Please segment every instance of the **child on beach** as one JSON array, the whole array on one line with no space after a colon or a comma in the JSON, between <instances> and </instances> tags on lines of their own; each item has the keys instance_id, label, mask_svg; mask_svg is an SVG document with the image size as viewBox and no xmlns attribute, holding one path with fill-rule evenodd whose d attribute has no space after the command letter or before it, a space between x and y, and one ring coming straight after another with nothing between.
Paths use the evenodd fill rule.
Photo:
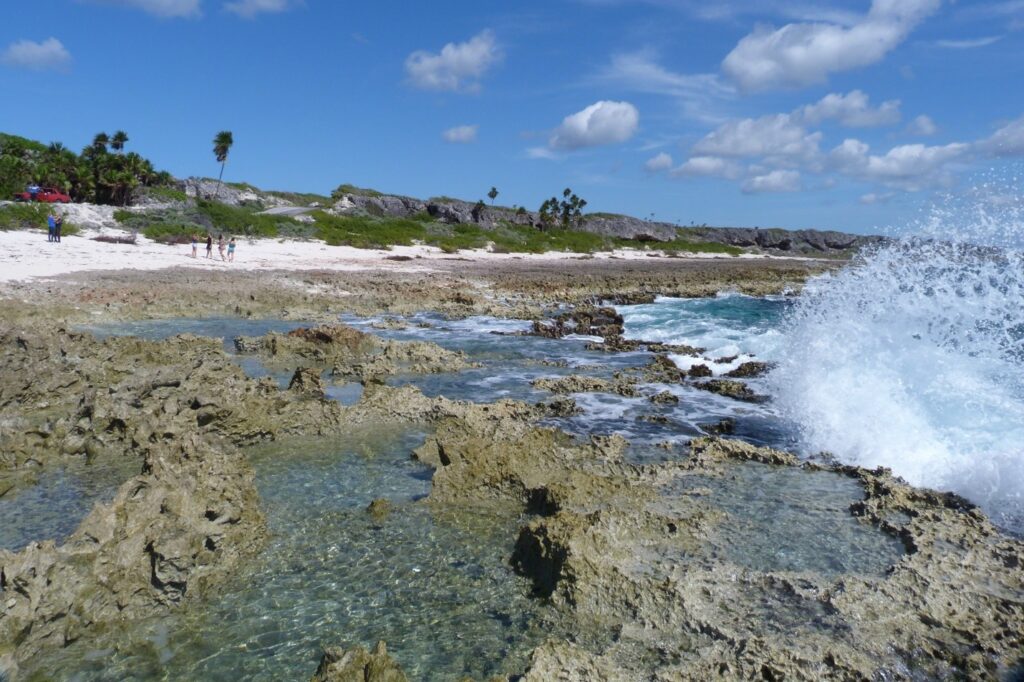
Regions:
<instances>
[{"instance_id":1,"label":"child on beach","mask_svg":"<svg viewBox=\"0 0 1024 682\"><path fill-rule=\"evenodd\" d=\"M63 222L64 222L62 214L55 214L55 241L59 244L61 241Z\"/></svg>"},{"instance_id":2,"label":"child on beach","mask_svg":"<svg viewBox=\"0 0 1024 682\"><path fill-rule=\"evenodd\" d=\"M212 254L213 244L212 235L208 233L206 241L206 259L212 259Z\"/></svg>"},{"instance_id":3,"label":"child on beach","mask_svg":"<svg viewBox=\"0 0 1024 682\"><path fill-rule=\"evenodd\" d=\"M229 241L228 246L228 262L234 262L234 257L236 245L236 239L232 236Z\"/></svg>"},{"instance_id":4,"label":"child on beach","mask_svg":"<svg viewBox=\"0 0 1024 682\"><path fill-rule=\"evenodd\" d=\"M198 234L193 234L191 238L191 256L193 259L197 258L198 240Z\"/></svg>"},{"instance_id":5,"label":"child on beach","mask_svg":"<svg viewBox=\"0 0 1024 682\"><path fill-rule=\"evenodd\" d=\"M218 250L222 261L226 260L225 255L225 241L222 233L218 237Z\"/></svg>"},{"instance_id":6,"label":"child on beach","mask_svg":"<svg viewBox=\"0 0 1024 682\"><path fill-rule=\"evenodd\" d=\"M48 242L54 242L56 233L56 219L54 213L51 211L48 215L47 219L48 227Z\"/></svg>"}]
</instances>

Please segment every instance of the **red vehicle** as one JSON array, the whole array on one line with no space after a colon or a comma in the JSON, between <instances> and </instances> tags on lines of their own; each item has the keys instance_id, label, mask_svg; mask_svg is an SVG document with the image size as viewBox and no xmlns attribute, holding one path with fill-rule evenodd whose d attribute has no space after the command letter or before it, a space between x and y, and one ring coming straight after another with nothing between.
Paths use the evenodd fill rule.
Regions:
<instances>
[{"instance_id":1,"label":"red vehicle","mask_svg":"<svg viewBox=\"0 0 1024 682\"><path fill-rule=\"evenodd\" d=\"M54 188L43 188L41 187L35 197L35 201L46 203L70 203L72 198L68 195ZM14 194L14 200L24 202L33 200L30 192L26 191Z\"/></svg>"}]
</instances>

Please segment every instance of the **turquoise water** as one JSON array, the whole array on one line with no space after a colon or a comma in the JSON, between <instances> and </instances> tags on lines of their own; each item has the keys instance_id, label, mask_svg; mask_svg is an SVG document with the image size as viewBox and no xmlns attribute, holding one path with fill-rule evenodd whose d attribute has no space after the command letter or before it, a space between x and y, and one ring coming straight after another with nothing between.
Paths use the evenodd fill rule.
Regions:
<instances>
[{"instance_id":1,"label":"turquoise water","mask_svg":"<svg viewBox=\"0 0 1024 682\"><path fill-rule=\"evenodd\" d=\"M78 680L131 679L275 680L308 678L315 669L323 645L371 644L382 638L413 679L456 680L468 674L479 679L524 668L527 653L551 631L544 607L529 597L529 582L513 574L507 562L520 520L516 514L493 508L436 511L420 500L429 492L430 470L409 459L409 451L423 441L421 431L368 431L337 440L296 442L253 450L251 457L272 537L266 550L208 601L86 646L75 645L42 662L35 672ZM364 510L376 497L391 500L396 508L389 516L377 520Z\"/></svg>"}]
</instances>

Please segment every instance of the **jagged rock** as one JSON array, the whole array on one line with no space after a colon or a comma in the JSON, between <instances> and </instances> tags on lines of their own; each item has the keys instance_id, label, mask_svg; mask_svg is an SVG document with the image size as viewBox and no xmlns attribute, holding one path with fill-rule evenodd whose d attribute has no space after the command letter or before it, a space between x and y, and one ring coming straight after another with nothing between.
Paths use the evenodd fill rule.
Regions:
<instances>
[{"instance_id":1,"label":"jagged rock","mask_svg":"<svg viewBox=\"0 0 1024 682\"><path fill-rule=\"evenodd\" d=\"M641 369L640 374L644 382L649 383L657 383L674 384L685 382L686 373L680 369L667 355L655 355L648 364Z\"/></svg>"},{"instance_id":2,"label":"jagged rock","mask_svg":"<svg viewBox=\"0 0 1024 682\"><path fill-rule=\"evenodd\" d=\"M726 377L735 378L755 378L763 375L772 369L771 363L752 361L743 363L738 367L725 375Z\"/></svg>"},{"instance_id":3,"label":"jagged rock","mask_svg":"<svg viewBox=\"0 0 1024 682\"><path fill-rule=\"evenodd\" d=\"M16 657L24 663L48 647L62 647L86 635L96 627L151 615L204 595L259 549L265 538L265 523L259 508L252 472L241 453L217 449L193 433L180 435L172 441L143 446L145 464L141 475L123 484L111 504L98 505L64 544L34 543L19 552L0 551L0 642L17 642Z\"/></svg>"},{"instance_id":4,"label":"jagged rock","mask_svg":"<svg viewBox=\"0 0 1024 682\"><path fill-rule=\"evenodd\" d=\"M284 369L298 361L309 362L330 369L333 376L378 381L384 377L400 373L431 373L457 371L476 366L467 360L463 353L450 351L428 342L386 340L344 325L325 325L312 328L300 328L285 334L271 333L261 337L238 337L233 341L239 353L260 355L268 366Z\"/></svg>"},{"instance_id":5,"label":"jagged rock","mask_svg":"<svg viewBox=\"0 0 1024 682\"><path fill-rule=\"evenodd\" d=\"M573 398L566 396L559 396L538 405L550 415L548 416L566 418L576 416L583 414L583 410L579 407ZM2 497L2 492L0 492L0 497Z\"/></svg>"},{"instance_id":6,"label":"jagged rock","mask_svg":"<svg viewBox=\"0 0 1024 682\"><path fill-rule=\"evenodd\" d=\"M532 331L534 335L549 338L561 338L570 334L576 334L603 337L607 341L609 337L621 337L624 323L623 317L613 308L598 308L590 306L582 306L548 319L534 321Z\"/></svg>"},{"instance_id":7,"label":"jagged rock","mask_svg":"<svg viewBox=\"0 0 1024 682\"><path fill-rule=\"evenodd\" d=\"M312 682L407 682L408 679L398 664L388 655L385 641L379 641L370 653L362 647L347 649L336 647L330 647L325 650L316 672L312 678Z\"/></svg>"},{"instance_id":8,"label":"jagged rock","mask_svg":"<svg viewBox=\"0 0 1024 682\"><path fill-rule=\"evenodd\" d=\"M663 391L654 395L649 398L650 402L657 404L679 404L679 397L668 391Z\"/></svg>"},{"instance_id":9,"label":"jagged rock","mask_svg":"<svg viewBox=\"0 0 1024 682\"><path fill-rule=\"evenodd\" d=\"M687 375L691 378L704 378L713 376L713 372L709 366L703 363L701 364L694 365L687 371Z\"/></svg>"},{"instance_id":10,"label":"jagged rock","mask_svg":"<svg viewBox=\"0 0 1024 682\"><path fill-rule=\"evenodd\" d=\"M739 381L724 379L715 379L693 384L693 387L745 402L752 402L756 403L768 401L768 397L757 394L753 391L744 383Z\"/></svg>"},{"instance_id":11,"label":"jagged rock","mask_svg":"<svg viewBox=\"0 0 1024 682\"><path fill-rule=\"evenodd\" d=\"M735 431L736 423L734 419L730 418L724 418L717 422L713 423L699 425L702 430L711 435L732 435Z\"/></svg>"},{"instance_id":12,"label":"jagged rock","mask_svg":"<svg viewBox=\"0 0 1024 682\"><path fill-rule=\"evenodd\" d=\"M296 370L289 383L288 389L299 393L322 397L325 395L325 388L319 372L313 369L300 367Z\"/></svg>"}]
</instances>

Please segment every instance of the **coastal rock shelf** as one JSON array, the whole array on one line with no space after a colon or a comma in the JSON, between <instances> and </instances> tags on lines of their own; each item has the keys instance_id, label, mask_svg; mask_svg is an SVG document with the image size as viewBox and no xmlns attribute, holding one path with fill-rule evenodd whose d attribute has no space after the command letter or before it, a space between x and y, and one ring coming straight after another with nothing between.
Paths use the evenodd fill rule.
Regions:
<instances>
[{"instance_id":1,"label":"coastal rock shelf","mask_svg":"<svg viewBox=\"0 0 1024 682\"><path fill-rule=\"evenodd\" d=\"M535 311L535 299L485 303L485 293L441 291L434 311L373 317L327 314L322 301L292 311L320 324L222 317L90 326L93 334L19 313L18 322L0 327L1 514L13 516L39 508L51 488L76 501L60 524L46 514L15 528L0 555L0 674L83 679L278 679L463 680L809 679L1006 678L1024 651L1024 544L994 526L976 506L955 495L911 487L884 469L869 470L788 453L792 436L767 402L746 402L736 389L712 394L699 384L718 380L766 397L773 325L787 304L783 299L722 299L693 307L705 328L688 343L657 336L659 307ZM485 306L527 312L531 320L481 316ZM651 315L647 337L629 338L639 315ZM87 484L82 467L111 466L96 484ZM708 436L731 431L740 441Z\"/></svg>"}]
</instances>

